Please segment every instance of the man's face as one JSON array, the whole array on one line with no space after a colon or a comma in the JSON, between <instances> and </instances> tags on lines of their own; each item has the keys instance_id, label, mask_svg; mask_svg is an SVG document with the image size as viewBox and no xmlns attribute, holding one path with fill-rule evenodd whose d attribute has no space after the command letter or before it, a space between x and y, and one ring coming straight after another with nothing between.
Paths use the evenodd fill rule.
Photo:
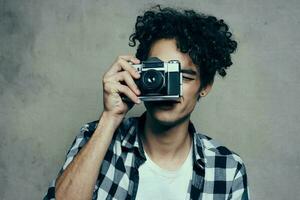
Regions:
<instances>
[{"instance_id":1,"label":"man's face","mask_svg":"<svg viewBox=\"0 0 300 200\"><path fill-rule=\"evenodd\" d=\"M198 91L200 86L199 72L198 72L197 68L188 55L180 52L177 48L175 39L162 39L157 41L153 44L149 53L149 57L156 57L165 62L167 62L170 60L179 60L181 64L182 73L183 77L183 95L178 102L166 102L162 101L154 102L144 102L146 108L149 115L156 121L162 124L167 125L175 125L179 123L188 119L194 108L197 102L200 91Z\"/></svg>"}]
</instances>

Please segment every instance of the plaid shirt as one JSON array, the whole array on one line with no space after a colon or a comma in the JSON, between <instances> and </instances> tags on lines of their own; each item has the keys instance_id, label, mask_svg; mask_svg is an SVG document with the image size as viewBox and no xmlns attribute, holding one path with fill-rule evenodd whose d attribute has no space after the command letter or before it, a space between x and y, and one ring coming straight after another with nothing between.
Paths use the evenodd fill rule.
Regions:
<instances>
[{"instance_id":1,"label":"plaid shirt","mask_svg":"<svg viewBox=\"0 0 300 200\"><path fill-rule=\"evenodd\" d=\"M192 136L193 140L193 171L192 178L189 183L186 199L220 200L227 199L241 199L245 200L249 199L249 192L247 182L247 176L245 166L243 162L239 156L225 147L220 145L212 139L202 134L196 132L193 123L189 122L189 132ZM121 124L114 134L112 141L105 156L95 185L92 200L98 200L107 199L128 200L135 199L138 188L139 180L139 168L146 160L142 144L138 133L142 128L145 118L145 114L140 117L126 118ZM80 130L79 134L75 139L67 154L65 162L57 177L62 173L82 148L87 142L97 127L98 121L94 121L84 125ZM44 200L55 199L55 179L50 184Z\"/></svg>"}]
</instances>

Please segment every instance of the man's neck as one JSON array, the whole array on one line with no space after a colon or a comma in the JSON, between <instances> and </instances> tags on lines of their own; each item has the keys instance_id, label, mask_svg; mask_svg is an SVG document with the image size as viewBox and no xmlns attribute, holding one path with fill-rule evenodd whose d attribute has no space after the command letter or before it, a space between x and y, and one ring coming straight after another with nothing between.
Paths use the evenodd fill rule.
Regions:
<instances>
[{"instance_id":1,"label":"man's neck","mask_svg":"<svg viewBox=\"0 0 300 200\"><path fill-rule=\"evenodd\" d=\"M188 133L189 117L183 121L175 125L171 126L161 124L156 121L147 113L144 129L144 133L142 137L143 145L146 152L150 157L156 163L163 168L171 170L177 169L185 160L189 152L191 145L192 140L190 134Z\"/></svg>"}]
</instances>

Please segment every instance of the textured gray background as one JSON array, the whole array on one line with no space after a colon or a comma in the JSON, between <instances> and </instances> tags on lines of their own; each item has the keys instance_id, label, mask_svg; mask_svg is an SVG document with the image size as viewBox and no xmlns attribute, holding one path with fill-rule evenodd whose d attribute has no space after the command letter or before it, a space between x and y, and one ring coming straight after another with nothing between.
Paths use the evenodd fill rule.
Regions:
<instances>
[{"instance_id":1,"label":"textured gray background","mask_svg":"<svg viewBox=\"0 0 300 200\"><path fill-rule=\"evenodd\" d=\"M22 199L26 200L41 199L45 192L49 183L56 175L63 162L67 150L83 123L97 119L102 109L101 76L119 54L135 53L134 49L128 46L128 36L132 31L136 15L155 3L150 1L66 0L39 1L35 0L0 0L0 169L0 199L7 200ZM228 76L224 80L217 78L213 90L198 106L193 116L193 120L201 131L216 139L241 155L247 166L252 199L298 199L300 195L300 170L299 103L300 83L299 79L300 47L299 43L300 35L300 2L296 0L214 0L178 1L155 1L164 5L181 6L194 9L223 18L229 23L239 43L238 51L234 56L234 64L228 72ZM138 115L144 110L142 106L130 110L129 116Z\"/></svg>"}]
</instances>

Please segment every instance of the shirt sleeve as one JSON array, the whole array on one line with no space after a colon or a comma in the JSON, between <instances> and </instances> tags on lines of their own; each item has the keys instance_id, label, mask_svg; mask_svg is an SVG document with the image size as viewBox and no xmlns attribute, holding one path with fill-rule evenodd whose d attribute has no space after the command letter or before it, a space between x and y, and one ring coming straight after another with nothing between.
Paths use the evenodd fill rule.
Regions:
<instances>
[{"instance_id":1,"label":"shirt sleeve","mask_svg":"<svg viewBox=\"0 0 300 200\"><path fill-rule=\"evenodd\" d=\"M244 163L238 163L237 170L232 186L231 191L231 198L229 199L236 200L248 200L250 199L249 190L247 179L246 167L245 167Z\"/></svg>"},{"instance_id":2,"label":"shirt sleeve","mask_svg":"<svg viewBox=\"0 0 300 200\"><path fill-rule=\"evenodd\" d=\"M92 125L88 123L87 123L80 128L80 132L76 137L73 142L67 153L64 164L63 165L55 179L51 181L49 185L48 190L43 199L44 200L55 200L55 190L56 180L63 172L71 162L76 156L82 147L86 144L92 133L92 131L88 128Z\"/></svg>"}]
</instances>

